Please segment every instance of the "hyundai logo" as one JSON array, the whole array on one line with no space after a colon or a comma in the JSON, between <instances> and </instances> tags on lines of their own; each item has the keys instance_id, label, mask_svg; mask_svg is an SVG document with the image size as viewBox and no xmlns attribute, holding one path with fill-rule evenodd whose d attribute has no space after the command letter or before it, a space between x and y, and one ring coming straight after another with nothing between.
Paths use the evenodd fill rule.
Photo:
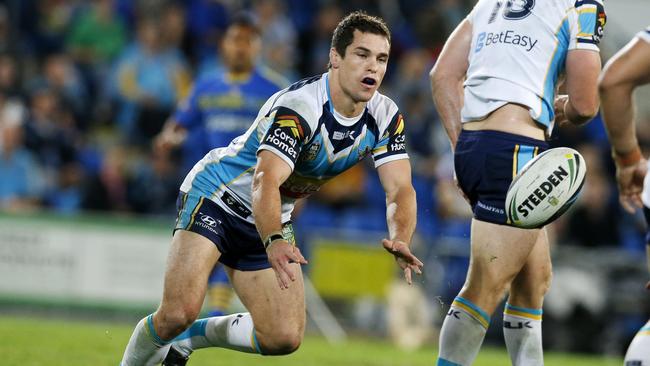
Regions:
<instances>
[{"instance_id":1,"label":"hyundai logo","mask_svg":"<svg viewBox=\"0 0 650 366\"><path fill-rule=\"evenodd\" d=\"M215 219L208 215L202 215L201 217L201 221L207 225L212 227L216 227L217 223Z\"/></svg>"}]
</instances>

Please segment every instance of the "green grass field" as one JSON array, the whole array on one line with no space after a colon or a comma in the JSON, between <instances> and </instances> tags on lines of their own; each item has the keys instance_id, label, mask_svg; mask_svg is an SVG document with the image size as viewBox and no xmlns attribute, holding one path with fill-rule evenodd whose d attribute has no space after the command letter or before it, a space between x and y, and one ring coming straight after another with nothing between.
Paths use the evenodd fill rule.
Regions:
<instances>
[{"instance_id":1,"label":"green grass field","mask_svg":"<svg viewBox=\"0 0 650 366\"><path fill-rule=\"evenodd\" d=\"M78 322L40 319L0 317L0 364L4 366L36 366L49 365L84 366L117 365L132 330L131 325L102 323L98 322ZM292 355L280 357L266 357L244 354L222 349L212 349L200 350L193 355L188 365L195 366L246 366L253 365L276 366L429 366L435 365L436 349L430 348L410 353L400 351L388 343L359 339L355 339L340 345L331 345L318 337L307 337L300 349ZM622 365L622 359L547 353L546 358L546 366L588 366ZM510 365L505 349L493 348L483 348L475 365L487 366Z\"/></svg>"}]
</instances>

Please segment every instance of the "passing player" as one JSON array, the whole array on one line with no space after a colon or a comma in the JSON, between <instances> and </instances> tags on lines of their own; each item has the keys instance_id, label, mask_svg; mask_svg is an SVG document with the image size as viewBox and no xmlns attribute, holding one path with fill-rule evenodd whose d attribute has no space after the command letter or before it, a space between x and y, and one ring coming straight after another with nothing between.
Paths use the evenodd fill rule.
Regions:
<instances>
[{"instance_id":1,"label":"passing player","mask_svg":"<svg viewBox=\"0 0 650 366\"><path fill-rule=\"evenodd\" d=\"M234 17L225 32L221 44L221 53L224 68L197 81L187 100L182 102L175 114L166 124L160 135L155 139L156 151L162 154L168 153L171 148L182 147L182 168L185 173L211 149L226 146L236 137L244 133L250 126L266 99L287 85L283 79L264 67L256 65L261 48L261 38L260 31L252 18L244 12ZM209 278L208 299L209 316L223 315L230 304L233 293L223 266L216 266Z\"/></svg>"},{"instance_id":2,"label":"passing player","mask_svg":"<svg viewBox=\"0 0 650 366\"><path fill-rule=\"evenodd\" d=\"M551 264L546 229L522 229L511 226L506 217L504 203L508 188L513 178L530 159L548 148L547 140L555 123L586 123L598 112L597 80L601 65L598 45L606 19L601 0L504 1L500 0L479 0L475 7L451 35L430 75L434 100L447 132L454 154L455 172L459 186L473 209L470 265L465 284L453 302L443 324L440 336L438 365L471 365L477 355L490 322L490 317L507 291L508 297L503 316L504 338L513 365L543 365L541 326L543 298L551 282ZM556 96L558 80L563 72L568 95Z\"/></svg>"},{"instance_id":3,"label":"passing player","mask_svg":"<svg viewBox=\"0 0 650 366\"><path fill-rule=\"evenodd\" d=\"M265 355L282 355L295 351L302 341L305 324L305 307L301 265L308 263L294 244L292 227L288 224L295 199L310 195L329 179L338 175L371 154L386 193L388 237L382 244L396 259L410 284L412 271L419 272L422 264L408 249L416 222L415 192L411 183L411 170L405 147L405 123L394 102L377 92L385 74L390 48L390 34L383 20L355 11L343 19L334 31L330 53L330 66L327 73L303 80L275 94L262 107L256 120L245 134L237 138L227 147L213 150L195 165L181 186L179 213L168 261L162 301L157 311L139 322L126 348L121 366L157 364L169 349L164 365L183 365L191 352L199 348L220 347ZM225 265L234 289L249 312L195 321L205 294L208 275L217 261Z\"/></svg>"},{"instance_id":4,"label":"passing player","mask_svg":"<svg viewBox=\"0 0 650 366\"><path fill-rule=\"evenodd\" d=\"M638 208L643 208L647 223L650 228L650 177L646 173L648 169L647 162L642 154L636 136L635 121L635 108L633 104L633 92L638 86L650 83L650 26L645 31L641 32L611 59L605 66L599 82L603 119L612 147L612 155L615 162L620 202L628 212L633 213ZM650 321L637 333L627 351L625 358L625 366L650 366ZM648 264L650 271L650 229L646 237L646 249ZM650 281L645 286L650 291Z\"/></svg>"}]
</instances>

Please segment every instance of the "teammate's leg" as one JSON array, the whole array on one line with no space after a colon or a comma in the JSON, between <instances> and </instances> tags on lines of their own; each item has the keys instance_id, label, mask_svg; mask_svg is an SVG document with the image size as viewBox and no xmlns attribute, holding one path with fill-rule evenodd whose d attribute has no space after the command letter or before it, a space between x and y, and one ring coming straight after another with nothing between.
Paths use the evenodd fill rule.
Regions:
<instances>
[{"instance_id":1,"label":"teammate's leg","mask_svg":"<svg viewBox=\"0 0 650 366\"><path fill-rule=\"evenodd\" d=\"M225 269L223 265L219 264L215 266L215 267L209 277L208 284L207 298L208 302L208 317L224 316L232 300L233 290L231 286Z\"/></svg>"},{"instance_id":2,"label":"teammate's leg","mask_svg":"<svg viewBox=\"0 0 650 366\"><path fill-rule=\"evenodd\" d=\"M490 321L490 316L503 297L509 285L522 268L535 245L539 230L528 230L494 224L474 219L472 221L470 266L465 284L453 303L443 323L440 336L438 365L470 365L478 353Z\"/></svg>"},{"instance_id":3,"label":"teammate's leg","mask_svg":"<svg viewBox=\"0 0 650 366\"><path fill-rule=\"evenodd\" d=\"M160 350L176 336L182 332L194 322L199 313L205 297L208 277L220 255L219 251L211 241L200 235L189 231L177 230L174 235L169 255L165 277L163 297L161 304L155 313L142 320L136 327L130 339L121 362L121 366L133 366L159 364L165 356Z\"/></svg>"},{"instance_id":4,"label":"teammate's leg","mask_svg":"<svg viewBox=\"0 0 650 366\"><path fill-rule=\"evenodd\" d=\"M513 365L524 365L528 366L543 365L542 331L541 327L542 319L542 309L543 299L550 286L552 274L549 246L546 230L541 230L536 243L527 260L525 265L512 282L507 303L504 310L503 321L503 330L506 345Z\"/></svg>"},{"instance_id":5,"label":"teammate's leg","mask_svg":"<svg viewBox=\"0 0 650 366\"><path fill-rule=\"evenodd\" d=\"M255 352L267 355L279 355L291 353L298 348L302 340L305 324L304 288L300 265L290 264L298 274L297 279L287 290L280 290L273 269L266 269L254 271L241 271L227 268L234 289L249 313L236 314L199 320L187 331L180 335L173 343L173 348L186 357L194 350L209 347L222 347L247 352Z\"/></svg>"}]
</instances>

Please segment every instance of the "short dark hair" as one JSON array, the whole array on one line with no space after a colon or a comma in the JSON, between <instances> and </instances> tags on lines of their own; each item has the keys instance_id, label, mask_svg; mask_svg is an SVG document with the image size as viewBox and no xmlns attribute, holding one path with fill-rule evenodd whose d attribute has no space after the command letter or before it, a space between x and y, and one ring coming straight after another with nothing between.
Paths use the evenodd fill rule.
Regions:
<instances>
[{"instance_id":1,"label":"short dark hair","mask_svg":"<svg viewBox=\"0 0 650 366\"><path fill-rule=\"evenodd\" d=\"M251 30L259 36L261 34L261 30L253 15L245 11L241 11L233 16L233 17L228 25L228 28L236 26L252 29Z\"/></svg>"},{"instance_id":2,"label":"short dark hair","mask_svg":"<svg viewBox=\"0 0 650 366\"><path fill-rule=\"evenodd\" d=\"M344 58L346 48L352 43L354 36L354 30L358 30L363 33L370 33L383 36L391 43L391 34L384 20L378 17L370 15L362 11L354 11L341 20L334 31L332 38L331 47L335 48L338 53Z\"/></svg>"}]
</instances>

